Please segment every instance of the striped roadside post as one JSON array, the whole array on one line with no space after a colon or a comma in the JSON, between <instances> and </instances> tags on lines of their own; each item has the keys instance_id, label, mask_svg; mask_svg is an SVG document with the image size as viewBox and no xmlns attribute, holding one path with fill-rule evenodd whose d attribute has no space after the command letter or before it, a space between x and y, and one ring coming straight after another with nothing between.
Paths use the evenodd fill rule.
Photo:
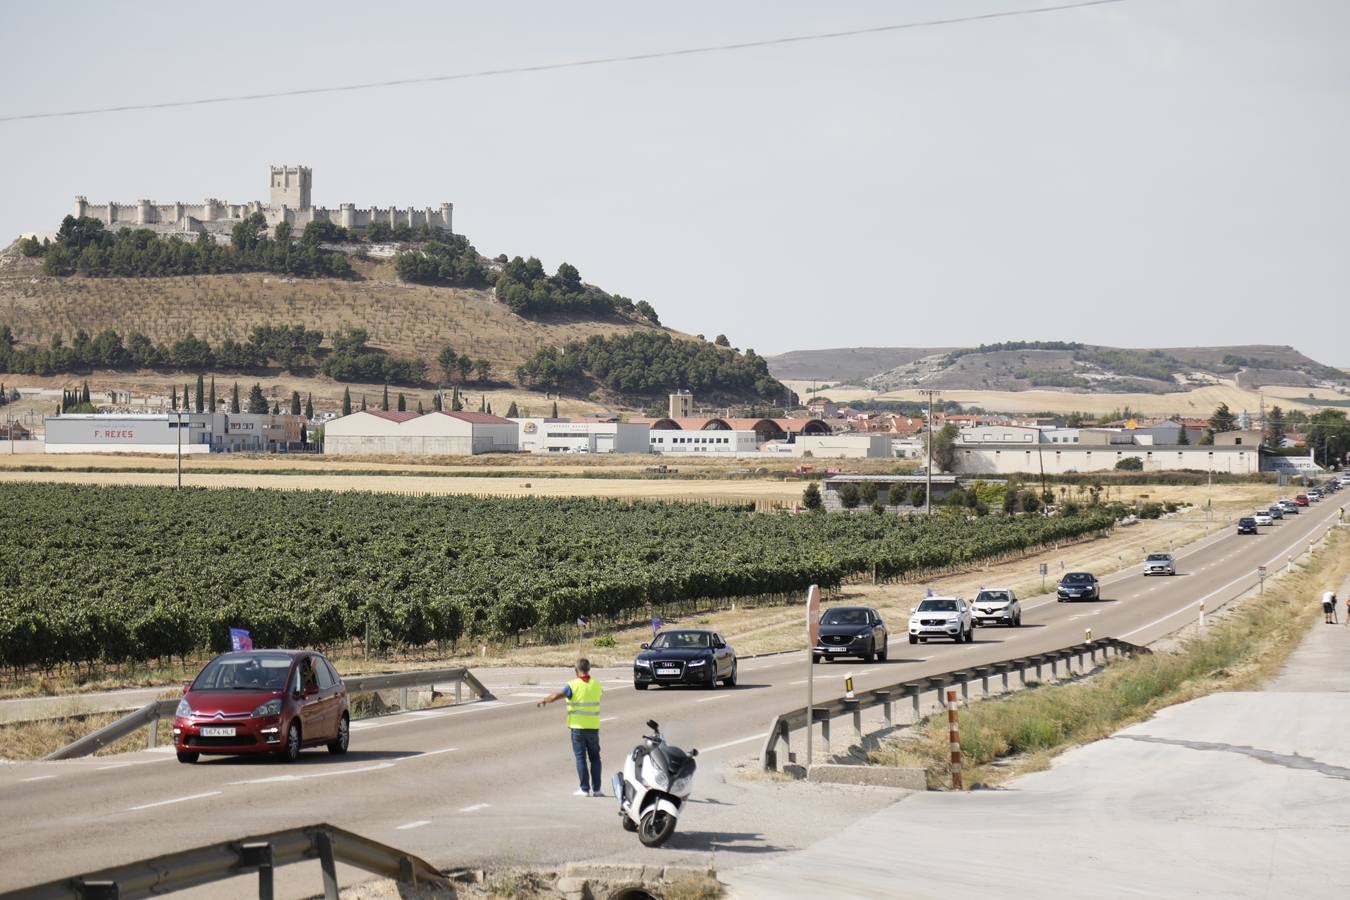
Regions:
<instances>
[{"instance_id":1,"label":"striped roadside post","mask_svg":"<svg viewBox=\"0 0 1350 900\"><path fill-rule=\"evenodd\" d=\"M959 728L957 708L957 691L950 689L946 691L949 727L950 765L953 790L963 790L962 767L962 756L960 748Z\"/></svg>"}]
</instances>

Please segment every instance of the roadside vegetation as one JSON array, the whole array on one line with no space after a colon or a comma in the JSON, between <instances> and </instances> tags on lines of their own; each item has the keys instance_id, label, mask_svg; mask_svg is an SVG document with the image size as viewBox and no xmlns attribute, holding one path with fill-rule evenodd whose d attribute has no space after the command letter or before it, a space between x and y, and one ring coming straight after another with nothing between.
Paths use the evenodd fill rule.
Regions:
<instances>
[{"instance_id":1,"label":"roadside vegetation","mask_svg":"<svg viewBox=\"0 0 1350 900\"><path fill-rule=\"evenodd\" d=\"M968 786L997 784L1014 775L1048 767L1051 758L1069 748L1109 736L1125 726L1148 719L1160 709L1218 691L1257 689L1278 671L1318 618L1320 607L1314 600L1325 590L1338 588L1350 571L1350 535L1338 530L1310 562L1269 584L1260 598L1248 597L1231 610L1213 618L1205 632L1182 641L1179 647L1114 663L1098 675L1082 681L1040 686L1001 698L973 703L960 713L961 743ZM888 742L871 755L874 763L925 768L931 789L949 784L946 714L925 719L912 733Z\"/></svg>"}]
</instances>

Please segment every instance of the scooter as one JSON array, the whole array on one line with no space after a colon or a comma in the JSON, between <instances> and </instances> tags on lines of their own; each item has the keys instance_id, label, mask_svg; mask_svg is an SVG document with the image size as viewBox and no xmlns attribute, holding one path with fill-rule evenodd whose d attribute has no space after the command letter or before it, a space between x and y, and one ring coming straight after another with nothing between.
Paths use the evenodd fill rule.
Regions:
<instances>
[{"instance_id":1,"label":"scooter","mask_svg":"<svg viewBox=\"0 0 1350 900\"><path fill-rule=\"evenodd\" d=\"M656 721L650 720L646 723L652 732L626 757L622 773L615 773L612 779L613 795L618 798L620 819L625 830L638 833L639 841L646 847L659 847L673 835L678 817L691 791L697 750L685 751L666 742Z\"/></svg>"}]
</instances>

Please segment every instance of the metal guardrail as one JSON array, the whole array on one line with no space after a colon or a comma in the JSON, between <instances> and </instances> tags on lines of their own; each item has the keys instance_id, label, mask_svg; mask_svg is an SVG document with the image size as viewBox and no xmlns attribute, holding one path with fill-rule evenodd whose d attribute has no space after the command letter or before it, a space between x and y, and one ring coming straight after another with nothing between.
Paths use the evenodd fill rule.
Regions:
<instances>
[{"instance_id":1,"label":"metal guardrail","mask_svg":"<svg viewBox=\"0 0 1350 900\"><path fill-rule=\"evenodd\" d=\"M323 823L204 846L0 894L0 900L132 900L178 891L256 871L259 878L259 900L272 900L273 871L280 866L317 859L322 867L323 893L326 900L339 900L336 863L341 862L421 890L437 889L453 897L451 886L439 871L421 858L333 826Z\"/></svg>"},{"instance_id":2,"label":"metal guardrail","mask_svg":"<svg viewBox=\"0 0 1350 900\"><path fill-rule=\"evenodd\" d=\"M841 697L814 704L812 718L821 728L825 753L829 755L831 719L851 715L854 735L860 743L862 736L861 714L864 710L882 706L886 727L894 725L893 708L896 701L911 700L915 722L921 717L921 698L924 693L936 692L940 699L942 690L955 685L960 685L963 700L969 699L969 684L976 681L982 684L984 694L988 695L990 677L1001 677L1004 691L1009 690L1009 674L1016 673L1025 686L1027 670L1034 668L1036 680L1041 680L1043 666L1051 666L1052 676L1058 676L1058 665L1077 658L1081 672L1083 656L1088 655L1095 666L1097 654L1102 653L1104 662L1111 650L1126 656L1152 652L1147 648L1113 638L1103 638L1063 648L900 682L880 688L857 692L854 698ZM784 761L794 761L795 757L791 751L790 732L807 727L807 707L802 707L778 716L771 722L761 756L761 767L767 770L777 770L779 761L778 746L781 741L786 751Z\"/></svg>"},{"instance_id":3,"label":"metal guardrail","mask_svg":"<svg viewBox=\"0 0 1350 900\"><path fill-rule=\"evenodd\" d=\"M343 679L349 695L401 689L400 708L408 709L408 688L453 682L455 687L455 703L463 702L462 689L466 684L479 700L495 699L491 692L465 666L374 675L361 675ZM86 756L148 725L147 747L157 745L159 720L174 715L179 698L152 702L46 756L45 760L60 760Z\"/></svg>"}]
</instances>

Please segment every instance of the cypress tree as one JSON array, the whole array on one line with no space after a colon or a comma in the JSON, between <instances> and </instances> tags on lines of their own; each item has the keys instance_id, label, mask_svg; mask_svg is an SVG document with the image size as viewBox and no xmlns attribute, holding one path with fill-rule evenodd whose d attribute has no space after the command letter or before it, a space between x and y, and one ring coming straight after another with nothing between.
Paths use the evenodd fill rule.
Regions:
<instances>
[{"instance_id":1,"label":"cypress tree","mask_svg":"<svg viewBox=\"0 0 1350 900\"><path fill-rule=\"evenodd\" d=\"M361 402L361 411L367 411L367 405L366 396L362 393Z\"/></svg>"},{"instance_id":2,"label":"cypress tree","mask_svg":"<svg viewBox=\"0 0 1350 900\"><path fill-rule=\"evenodd\" d=\"M381 400L381 411L390 411L388 383L386 383L383 389L382 402Z\"/></svg>"},{"instance_id":3,"label":"cypress tree","mask_svg":"<svg viewBox=\"0 0 1350 900\"><path fill-rule=\"evenodd\" d=\"M492 414L492 408L490 402L489 402L486 407L486 411L488 414Z\"/></svg>"},{"instance_id":4,"label":"cypress tree","mask_svg":"<svg viewBox=\"0 0 1350 900\"><path fill-rule=\"evenodd\" d=\"M172 387L171 398L171 409L176 410L178 409L178 400L177 387L176 385Z\"/></svg>"},{"instance_id":5,"label":"cypress tree","mask_svg":"<svg viewBox=\"0 0 1350 900\"><path fill-rule=\"evenodd\" d=\"M312 420L314 416L314 411L312 399L312 393L308 393L307 396L304 409L304 415L306 419Z\"/></svg>"},{"instance_id":6,"label":"cypress tree","mask_svg":"<svg viewBox=\"0 0 1350 900\"><path fill-rule=\"evenodd\" d=\"M214 376L213 376L210 382L209 400L210 412L215 413L218 407L217 402L217 397Z\"/></svg>"},{"instance_id":7,"label":"cypress tree","mask_svg":"<svg viewBox=\"0 0 1350 900\"><path fill-rule=\"evenodd\" d=\"M556 399L552 404L551 418L558 418L558 409Z\"/></svg>"},{"instance_id":8,"label":"cypress tree","mask_svg":"<svg viewBox=\"0 0 1350 900\"><path fill-rule=\"evenodd\" d=\"M442 393L438 390L433 396L433 409L436 411L443 411Z\"/></svg>"},{"instance_id":9,"label":"cypress tree","mask_svg":"<svg viewBox=\"0 0 1350 900\"><path fill-rule=\"evenodd\" d=\"M399 392L397 396L397 411L402 412L407 412L407 407L406 398L402 392Z\"/></svg>"},{"instance_id":10,"label":"cypress tree","mask_svg":"<svg viewBox=\"0 0 1350 900\"><path fill-rule=\"evenodd\" d=\"M486 412L486 398L483 394L480 398L480 407L479 412Z\"/></svg>"},{"instance_id":11,"label":"cypress tree","mask_svg":"<svg viewBox=\"0 0 1350 900\"><path fill-rule=\"evenodd\" d=\"M196 380L195 393L195 413L204 413L205 396L204 379L203 375L199 373Z\"/></svg>"},{"instance_id":12,"label":"cypress tree","mask_svg":"<svg viewBox=\"0 0 1350 900\"><path fill-rule=\"evenodd\" d=\"M239 389L238 383L236 381L233 385L229 411L236 414L241 412Z\"/></svg>"},{"instance_id":13,"label":"cypress tree","mask_svg":"<svg viewBox=\"0 0 1350 900\"><path fill-rule=\"evenodd\" d=\"M81 402L85 404L91 403L91 398L89 385L86 380L83 384L81 396ZM186 400L186 394L185 396L185 402Z\"/></svg>"},{"instance_id":14,"label":"cypress tree","mask_svg":"<svg viewBox=\"0 0 1350 900\"><path fill-rule=\"evenodd\" d=\"M519 413L517 405L513 400L509 406L506 413L506 418L512 418L519 417Z\"/></svg>"},{"instance_id":15,"label":"cypress tree","mask_svg":"<svg viewBox=\"0 0 1350 900\"><path fill-rule=\"evenodd\" d=\"M279 402L274 402L272 413L274 415L280 415L280 409Z\"/></svg>"},{"instance_id":16,"label":"cypress tree","mask_svg":"<svg viewBox=\"0 0 1350 900\"><path fill-rule=\"evenodd\" d=\"M417 414L420 416L425 414L422 401L419 398L417 406Z\"/></svg>"},{"instance_id":17,"label":"cypress tree","mask_svg":"<svg viewBox=\"0 0 1350 900\"><path fill-rule=\"evenodd\" d=\"M343 417L352 414L352 407L351 396L349 387L344 387L341 410Z\"/></svg>"},{"instance_id":18,"label":"cypress tree","mask_svg":"<svg viewBox=\"0 0 1350 900\"><path fill-rule=\"evenodd\" d=\"M298 391L293 390L290 405L290 413L293 415L302 415L302 405L300 396Z\"/></svg>"}]
</instances>

